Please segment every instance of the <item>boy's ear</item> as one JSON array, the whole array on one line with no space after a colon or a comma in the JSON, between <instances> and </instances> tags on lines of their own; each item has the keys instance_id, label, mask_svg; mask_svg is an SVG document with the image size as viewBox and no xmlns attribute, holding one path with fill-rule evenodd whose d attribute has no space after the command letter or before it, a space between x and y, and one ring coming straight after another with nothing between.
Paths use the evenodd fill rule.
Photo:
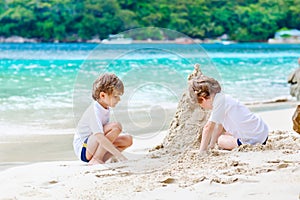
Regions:
<instances>
[{"instance_id":1,"label":"boy's ear","mask_svg":"<svg viewBox=\"0 0 300 200\"><path fill-rule=\"evenodd\" d=\"M100 99L105 98L105 95L107 95L103 92L101 92L100 91L99 96Z\"/></svg>"}]
</instances>

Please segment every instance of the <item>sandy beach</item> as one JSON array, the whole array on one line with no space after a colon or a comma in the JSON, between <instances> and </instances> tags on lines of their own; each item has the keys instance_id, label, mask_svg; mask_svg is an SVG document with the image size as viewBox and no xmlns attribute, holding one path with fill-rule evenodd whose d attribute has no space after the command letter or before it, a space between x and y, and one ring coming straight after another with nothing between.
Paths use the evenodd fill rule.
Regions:
<instances>
[{"instance_id":1,"label":"sandy beach","mask_svg":"<svg viewBox=\"0 0 300 200\"><path fill-rule=\"evenodd\" d=\"M102 165L89 166L77 160L73 154L72 143L73 134L45 136L37 135L16 138L4 138L1 142L1 188L0 199L183 199L270 199L274 200L289 199L300 199L300 159L299 154L300 135L292 130L292 120L293 108L284 108L260 112L256 113L263 118L269 126L271 131L267 145L260 145L250 146L244 145L232 151L226 151L215 148L206 155L200 156L197 150L192 150L185 148L177 149L176 153L170 148L161 148L161 144L169 131L162 131L154 137L143 139L134 137L134 145L124 152L130 161L119 163L110 163Z\"/></svg>"}]
</instances>

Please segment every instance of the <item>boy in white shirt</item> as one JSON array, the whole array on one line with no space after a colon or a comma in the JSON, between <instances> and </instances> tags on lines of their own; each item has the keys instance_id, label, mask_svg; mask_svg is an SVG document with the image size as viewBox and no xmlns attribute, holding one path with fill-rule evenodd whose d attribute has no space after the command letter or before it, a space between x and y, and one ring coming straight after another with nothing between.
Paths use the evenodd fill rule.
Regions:
<instances>
[{"instance_id":1,"label":"boy in white shirt","mask_svg":"<svg viewBox=\"0 0 300 200\"><path fill-rule=\"evenodd\" d=\"M120 100L120 96L124 93L124 86L121 80L114 74L105 73L101 75L94 81L93 86L92 96L95 101L86 109L77 126L77 132L74 136L73 145L75 153L79 159L90 164L104 164L112 155L120 161L128 160L120 152L132 145L132 136L128 135L120 135L122 128L121 124L117 122L109 122L110 107L115 107Z\"/></svg>"},{"instance_id":2,"label":"boy in white shirt","mask_svg":"<svg viewBox=\"0 0 300 200\"><path fill-rule=\"evenodd\" d=\"M219 83L215 79L202 75L192 79L189 83L189 90L192 102L199 104L203 109L212 110L210 117L203 130L200 147L201 152L205 151L209 148L213 148L216 142L221 149L231 150L234 148L243 144L266 144L268 137L268 127L259 117L254 114L246 107L236 100L227 95L221 93L221 88Z\"/></svg>"}]
</instances>

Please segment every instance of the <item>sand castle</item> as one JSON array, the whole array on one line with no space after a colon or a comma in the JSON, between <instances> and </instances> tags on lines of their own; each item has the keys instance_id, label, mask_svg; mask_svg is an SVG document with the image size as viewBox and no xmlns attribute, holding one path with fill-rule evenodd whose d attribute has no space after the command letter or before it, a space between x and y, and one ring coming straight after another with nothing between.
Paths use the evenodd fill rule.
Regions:
<instances>
[{"instance_id":1,"label":"sand castle","mask_svg":"<svg viewBox=\"0 0 300 200\"><path fill-rule=\"evenodd\" d=\"M188 149L198 148L200 144L202 130L209 116L209 112L201 109L200 106L196 106L190 102L189 93L188 91L185 91L181 99L178 104L177 109L172 121L171 121L169 129L169 133L162 143L163 147L167 150L173 154L181 153ZM202 75L199 64L195 64L193 72L188 76L188 81L198 76Z\"/></svg>"}]
</instances>

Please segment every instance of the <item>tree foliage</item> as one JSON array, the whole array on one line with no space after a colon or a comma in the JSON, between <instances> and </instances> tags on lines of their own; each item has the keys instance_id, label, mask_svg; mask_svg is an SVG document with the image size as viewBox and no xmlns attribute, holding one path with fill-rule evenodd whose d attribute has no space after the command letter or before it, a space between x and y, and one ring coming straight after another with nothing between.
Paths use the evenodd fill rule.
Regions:
<instances>
[{"instance_id":1,"label":"tree foliage","mask_svg":"<svg viewBox=\"0 0 300 200\"><path fill-rule=\"evenodd\" d=\"M104 39L110 34L115 34L132 28L151 27L158 27L172 29L183 33L191 37L200 39L217 37L226 34L233 40L242 41L264 41L273 36L276 31L282 28L295 28L300 29L300 0L238 0L234 1L230 0L175 0L173 1L163 0L53 0L0 0L0 36L7 37L14 35L30 38L35 38L39 40L48 42L57 41L70 42L79 41L83 41L94 38ZM158 34L157 38L162 38Z\"/></svg>"}]
</instances>

